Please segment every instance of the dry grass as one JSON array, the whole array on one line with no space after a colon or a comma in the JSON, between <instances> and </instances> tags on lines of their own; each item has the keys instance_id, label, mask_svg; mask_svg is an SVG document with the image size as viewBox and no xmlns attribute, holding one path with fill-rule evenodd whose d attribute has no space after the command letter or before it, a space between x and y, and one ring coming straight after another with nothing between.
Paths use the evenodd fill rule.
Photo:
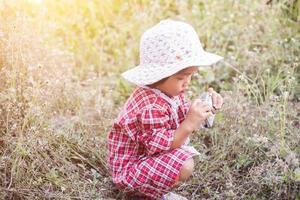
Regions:
<instances>
[{"instance_id":1,"label":"dry grass","mask_svg":"<svg viewBox=\"0 0 300 200\"><path fill-rule=\"evenodd\" d=\"M224 111L218 115L214 129L197 131L193 134L192 142L203 154L197 161L195 172L191 180L178 187L176 191L192 199L299 199L300 183L299 155L300 151L300 115L299 90L300 36L299 23L294 13L291 19L282 10L283 5L288 6L292 1L267 5L259 1L226 1L221 4L217 1L171 1L129 1L125 2L111 1L92 1L88 4L81 1L45 1L49 12L43 10L41 4L19 1L0 1L0 199L122 199L124 195L112 185L106 165L106 136L111 124L132 88L118 76L119 72L138 63L138 38L145 28L161 19L169 16L189 21L195 26L206 49L224 55L230 64L221 63L220 67L201 72L193 82L191 89L192 97L211 85L216 87L225 97ZM144 10L146 14L140 14L139 9Z\"/></svg>"}]
</instances>

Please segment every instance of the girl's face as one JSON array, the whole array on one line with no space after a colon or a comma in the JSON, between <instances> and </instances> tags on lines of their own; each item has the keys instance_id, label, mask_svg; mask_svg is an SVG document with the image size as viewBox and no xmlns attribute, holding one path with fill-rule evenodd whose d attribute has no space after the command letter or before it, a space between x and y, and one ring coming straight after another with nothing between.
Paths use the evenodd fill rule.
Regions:
<instances>
[{"instance_id":1,"label":"girl's face","mask_svg":"<svg viewBox=\"0 0 300 200\"><path fill-rule=\"evenodd\" d=\"M167 78L160 81L152 86L160 90L170 97L179 95L179 94L184 92L188 87L191 80L191 77L193 73L197 72L198 67L188 67Z\"/></svg>"}]
</instances>

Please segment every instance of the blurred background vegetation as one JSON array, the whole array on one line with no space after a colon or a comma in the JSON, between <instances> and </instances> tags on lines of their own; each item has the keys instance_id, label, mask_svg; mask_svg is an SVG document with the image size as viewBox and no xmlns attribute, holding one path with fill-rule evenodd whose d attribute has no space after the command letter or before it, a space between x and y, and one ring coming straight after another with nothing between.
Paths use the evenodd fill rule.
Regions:
<instances>
[{"instance_id":1,"label":"blurred background vegetation","mask_svg":"<svg viewBox=\"0 0 300 200\"><path fill-rule=\"evenodd\" d=\"M196 95L210 86L215 87L225 98L224 112L217 114L217 121L213 129L199 131L193 135L193 143L203 154L198 161L193 178L178 188L177 192L191 199L299 199L300 181L299 157L300 151L300 88L299 84L300 72L300 0L243 0L239 1L229 0L167 0L163 1L135 0L91 0L87 1L75 0L0 0L0 199L76 198L83 199L121 199L125 196L113 186L107 170L105 158L106 153L105 140L111 124L133 87L120 77L120 73L139 64L139 38L146 29L163 19L170 18L186 21L194 26L205 49L225 57L225 61L195 75L188 96L195 99Z\"/></svg>"}]
</instances>

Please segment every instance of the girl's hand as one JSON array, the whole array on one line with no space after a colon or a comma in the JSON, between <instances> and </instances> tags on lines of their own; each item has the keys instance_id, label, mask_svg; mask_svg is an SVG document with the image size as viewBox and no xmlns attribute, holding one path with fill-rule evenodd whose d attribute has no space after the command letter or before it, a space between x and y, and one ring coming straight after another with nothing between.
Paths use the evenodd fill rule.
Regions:
<instances>
[{"instance_id":1,"label":"girl's hand","mask_svg":"<svg viewBox=\"0 0 300 200\"><path fill-rule=\"evenodd\" d=\"M197 99L192 102L192 103L187 114L187 116L185 120L186 123L188 123L191 129L194 130L198 129L202 125L204 124L206 119L212 114L210 106L206 103L203 102L199 99Z\"/></svg>"},{"instance_id":2,"label":"girl's hand","mask_svg":"<svg viewBox=\"0 0 300 200\"><path fill-rule=\"evenodd\" d=\"M223 103L223 99L221 95L215 91L214 90L213 88L209 88L208 91L212 96L213 109L216 111L220 110L222 107Z\"/></svg>"},{"instance_id":3,"label":"girl's hand","mask_svg":"<svg viewBox=\"0 0 300 200\"><path fill-rule=\"evenodd\" d=\"M203 102L199 99L197 99L191 103L186 119L182 122L176 130L174 134L174 139L171 145L171 149L179 148L183 145L187 138L194 130L198 129L204 124L206 119L211 115L212 115L211 111L211 107L206 103Z\"/></svg>"}]
</instances>

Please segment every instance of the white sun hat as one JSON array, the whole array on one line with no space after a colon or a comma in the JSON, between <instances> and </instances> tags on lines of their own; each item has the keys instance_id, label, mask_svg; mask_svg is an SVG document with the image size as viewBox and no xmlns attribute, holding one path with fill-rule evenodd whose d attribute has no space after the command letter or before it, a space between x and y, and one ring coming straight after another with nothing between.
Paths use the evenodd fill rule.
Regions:
<instances>
[{"instance_id":1,"label":"white sun hat","mask_svg":"<svg viewBox=\"0 0 300 200\"><path fill-rule=\"evenodd\" d=\"M157 24L144 32L141 38L140 45L140 64L134 68L127 71L122 74L123 77L130 82L140 86L149 85L174 74L183 69L193 66L209 66L223 59L223 57L204 51L196 32L192 26L184 22L168 19L161 21Z\"/></svg>"}]
</instances>

